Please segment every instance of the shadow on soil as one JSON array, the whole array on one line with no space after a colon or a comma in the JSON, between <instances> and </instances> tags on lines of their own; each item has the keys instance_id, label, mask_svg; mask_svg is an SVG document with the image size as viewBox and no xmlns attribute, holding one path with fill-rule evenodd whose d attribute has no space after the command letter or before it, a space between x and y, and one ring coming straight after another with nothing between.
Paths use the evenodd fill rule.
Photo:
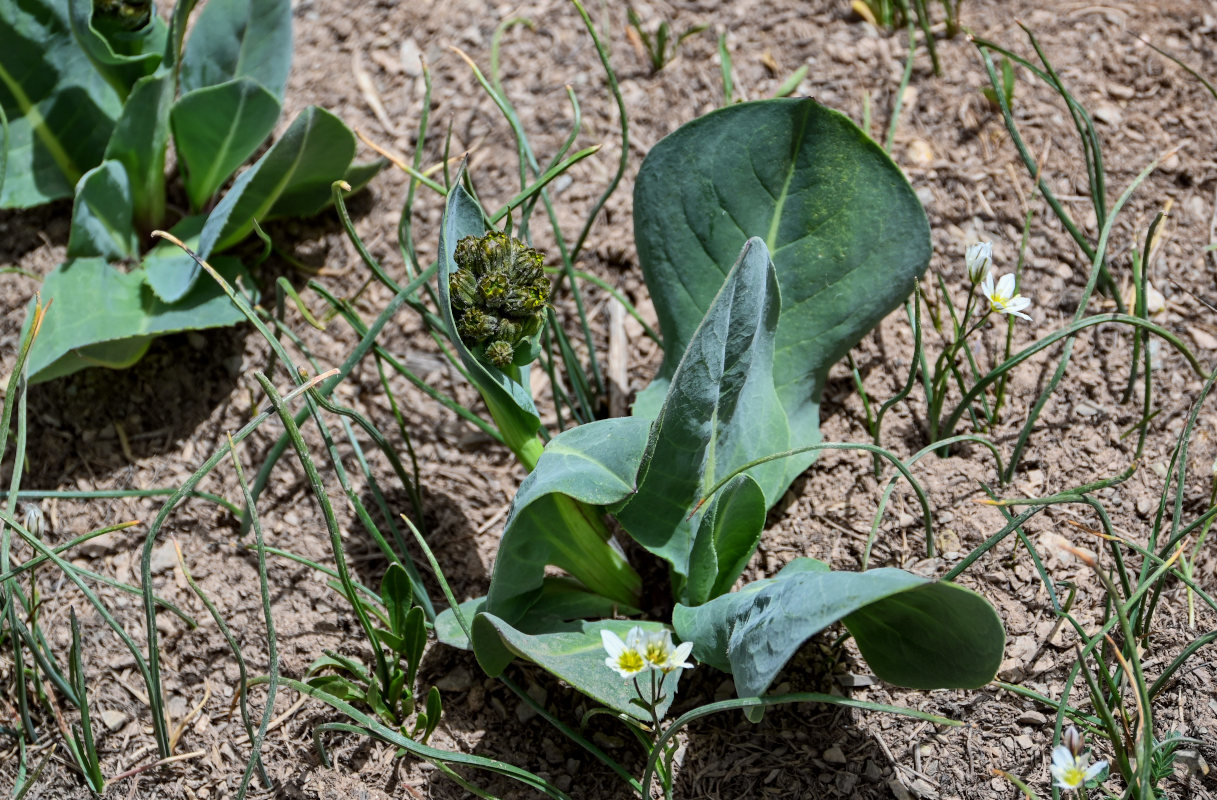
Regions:
<instances>
[{"instance_id":1,"label":"shadow on soil","mask_svg":"<svg viewBox=\"0 0 1217 800\"><path fill-rule=\"evenodd\" d=\"M769 708L759 724L748 723L741 710L727 710L689 724L677 755L679 765L672 794L677 797L887 797L890 770L876 738L856 725L853 711L823 704L799 703ZM438 684L444 697L443 729L462 741L477 738L472 753L512 764L537 774L573 797L615 799L639 796L606 765L549 724L503 683L485 676L471 653L441 647L430 650L420 676L422 688ZM516 661L504 675L566 725L579 731L581 718L596 705L574 690L562 685L540 669ZM829 692L832 686L829 639L821 635L807 644L775 681L773 692ZM580 732L638 780L645 769L645 752L624 724L607 715L596 715ZM735 696L730 677L704 666L686 674L669 721L696 707ZM529 793L518 783L490 773L461 770L466 778L497 797L523 797ZM432 773L426 796L447 800L467 797L466 791L439 773Z\"/></svg>"}]
</instances>

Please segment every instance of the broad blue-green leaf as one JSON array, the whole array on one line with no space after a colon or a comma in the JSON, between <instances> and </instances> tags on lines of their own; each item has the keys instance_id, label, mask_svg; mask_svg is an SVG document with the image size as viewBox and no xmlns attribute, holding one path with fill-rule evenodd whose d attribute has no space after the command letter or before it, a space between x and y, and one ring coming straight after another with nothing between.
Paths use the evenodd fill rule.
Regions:
<instances>
[{"instance_id":1,"label":"broad blue-green leaf","mask_svg":"<svg viewBox=\"0 0 1217 800\"><path fill-rule=\"evenodd\" d=\"M456 332L449 290L449 276L457 269L453 257L458 241L469 236L483 236L486 232L483 214L475 200L458 184L449 192L441 225L439 263L437 280L440 302L439 314L453 347L458 353L475 386L489 407L508 445L518 454L525 443L536 439L540 423L530 392L527 367L521 368L518 382L500 370L488 367L472 354Z\"/></svg>"},{"instance_id":2,"label":"broad blue-green leaf","mask_svg":"<svg viewBox=\"0 0 1217 800\"><path fill-rule=\"evenodd\" d=\"M689 567L689 575L683 591L678 593L683 603L691 606L698 605L728 592L746 567L759 542L766 520L766 502L762 491L755 481L746 473L733 478L716 495L702 518L694 538Z\"/></svg>"},{"instance_id":3,"label":"broad blue-green leaf","mask_svg":"<svg viewBox=\"0 0 1217 800\"><path fill-rule=\"evenodd\" d=\"M194 284L201 269L195 261L178 247L167 240L158 239L152 249L143 256L142 262L147 283L162 301L173 302L185 295ZM198 251L198 240L207 218L197 214L180 220L169 232L193 250Z\"/></svg>"},{"instance_id":4,"label":"broad blue-green leaf","mask_svg":"<svg viewBox=\"0 0 1217 800\"><path fill-rule=\"evenodd\" d=\"M607 618L640 613L638 609L622 605L602 596L590 592L577 581L568 577L551 575L544 578L542 587L532 595L536 599L527 616L516 625L531 634L560 629L573 620ZM437 615L435 626L436 639L446 645L462 649L470 649L470 644L451 607ZM485 609L486 597L466 601L458 606L466 621L471 622L478 613Z\"/></svg>"},{"instance_id":5,"label":"broad blue-green leaf","mask_svg":"<svg viewBox=\"0 0 1217 800\"><path fill-rule=\"evenodd\" d=\"M655 383L640 398L635 412L653 416L696 328L723 283L728 266L748 237L763 237L776 267L783 305L776 338L774 382L793 433L791 448L814 443L818 438L819 399L829 367L908 295L930 256L929 228L922 208L902 174L881 149L843 115L809 99L777 99L728 106L686 124L651 149L641 167L634 193L635 236L641 265L656 308L665 343L665 359ZM787 485L812 461L809 455L784 461ZM777 496L765 489L771 504Z\"/></svg>"},{"instance_id":6,"label":"broad blue-green leaf","mask_svg":"<svg viewBox=\"0 0 1217 800\"><path fill-rule=\"evenodd\" d=\"M98 70L121 96L125 97L137 80L153 73L161 62L167 39L167 26L153 8L146 26L132 31L114 29L102 31L95 22L93 0L69 0L68 16L72 32L80 46Z\"/></svg>"},{"instance_id":7,"label":"broad blue-green leaf","mask_svg":"<svg viewBox=\"0 0 1217 800\"><path fill-rule=\"evenodd\" d=\"M106 158L118 160L125 167L130 182L137 228L149 232L162 224L165 211L165 160L169 134L168 127L169 111L173 100L174 84L172 73L161 69L155 74L138 80L128 97L106 148ZM176 297L163 298L172 303Z\"/></svg>"},{"instance_id":8,"label":"broad blue-green leaf","mask_svg":"<svg viewBox=\"0 0 1217 800\"><path fill-rule=\"evenodd\" d=\"M81 176L103 160L104 149L122 105L117 92L105 81L76 42L69 27L67 4L59 0L24 0L20 3L0 2L0 106L9 122L8 157L0 200L0 207L31 207L71 195Z\"/></svg>"},{"instance_id":9,"label":"broad blue-green leaf","mask_svg":"<svg viewBox=\"0 0 1217 800\"><path fill-rule=\"evenodd\" d=\"M77 189L73 212L67 254L72 258L97 256L110 261L132 258L138 255L138 244L133 221L133 206L127 174L120 162L107 160L84 175Z\"/></svg>"},{"instance_id":10,"label":"broad blue-green leaf","mask_svg":"<svg viewBox=\"0 0 1217 800\"><path fill-rule=\"evenodd\" d=\"M622 677L604 663L607 655L602 642L600 630L609 630L624 639L630 629L637 626L647 630L663 630L662 623L621 620L582 621L568 624L564 630L532 635L524 633L492 614L481 613L473 621L474 650L480 664L489 675L497 677L516 656L526 658L595 700L612 709L641 720L650 721L650 715L630 701L638 695L632 681ZM666 698L657 709L660 716L665 714L677 690L679 670L668 675L663 687ZM649 686L649 678L639 681Z\"/></svg>"},{"instance_id":11,"label":"broad blue-green leaf","mask_svg":"<svg viewBox=\"0 0 1217 800\"><path fill-rule=\"evenodd\" d=\"M279 102L272 93L250 79L242 78L230 82L207 87L185 94L174 104L170 113L170 122L177 152L185 174L184 181L188 198L194 211L200 209L241 164L245 162L272 132L280 110Z\"/></svg>"},{"instance_id":12,"label":"broad blue-green leaf","mask_svg":"<svg viewBox=\"0 0 1217 800\"><path fill-rule=\"evenodd\" d=\"M777 282L764 242L753 238L746 243L735 265L692 337L675 372L652 429L638 475L636 493L614 514L638 543L670 563L676 575L687 575L698 517L690 515L716 482L753 460L790 449L790 433L783 409L773 386L774 335L780 310ZM771 505L784 488L785 465L778 461L752 468L750 472Z\"/></svg>"},{"instance_id":13,"label":"broad blue-green leaf","mask_svg":"<svg viewBox=\"0 0 1217 800\"><path fill-rule=\"evenodd\" d=\"M280 197L270 211L268 218L292 217L303 218L314 216L332 204L332 182L326 177L320 177L309 185L298 185ZM388 162L383 158L375 161L361 164L352 163L341 177L351 186L350 192L354 193L365 187L371 180Z\"/></svg>"},{"instance_id":14,"label":"broad blue-green leaf","mask_svg":"<svg viewBox=\"0 0 1217 800\"><path fill-rule=\"evenodd\" d=\"M329 195L332 182L343 177L355 153L355 137L337 117L322 109L311 106L300 113L288 129L254 165L241 174L210 215L200 240L200 255L205 258L212 252L222 251L242 240L252 231L254 221L262 222L292 211L301 203L313 203L320 194Z\"/></svg>"},{"instance_id":15,"label":"broad blue-green leaf","mask_svg":"<svg viewBox=\"0 0 1217 800\"><path fill-rule=\"evenodd\" d=\"M434 629L436 640L443 644L461 649L470 649L470 644L453 609L449 608L437 614ZM459 604L460 611L469 623L485 606L485 597L471 599Z\"/></svg>"},{"instance_id":16,"label":"broad blue-green leaf","mask_svg":"<svg viewBox=\"0 0 1217 800\"><path fill-rule=\"evenodd\" d=\"M232 325L244 319L242 314L214 282L201 282L177 304L165 304L146 286L142 269L126 273L113 268L100 258L85 258L66 262L46 277L41 291L43 300L54 301L28 358L32 383L48 380L94 365L129 366L133 353L143 354L133 343L145 347L149 337L179 331ZM229 258L216 258L211 263L228 281L234 282L241 276L245 287L252 285L239 262ZM115 363L115 352L121 353L121 363Z\"/></svg>"},{"instance_id":17,"label":"broad blue-green leaf","mask_svg":"<svg viewBox=\"0 0 1217 800\"><path fill-rule=\"evenodd\" d=\"M992 680L1000 663L1005 636L997 613L984 598L960 586L931 580L889 567L859 573L827 571L823 564L799 558L773 578L758 581L697 607L676 606L672 623L682 641L694 641L694 657L733 675L739 697L761 696L782 667L809 638L840 619L850 629L870 667L885 681L914 688L976 688Z\"/></svg>"},{"instance_id":18,"label":"broad blue-green leaf","mask_svg":"<svg viewBox=\"0 0 1217 800\"><path fill-rule=\"evenodd\" d=\"M245 77L254 80L267 89L281 102L290 68L292 53L291 0L208 0L195 21L185 45L181 66L180 80L183 93Z\"/></svg>"},{"instance_id":19,"label":"broad blue-green leaf","mask_svg":"<svg viewBox=\"0 0 1217 800\"><path fill-rule=\"evenodd\" d=\"M634 490L634 481L646 441L649 423L639 418L631 417L595 421L568 430L554 437L546 446L533 471L523 480L512 505L496 558L485 609L514 624L521 621L535 603L540 614L547 610L537 601L548 565L556 565L576 575L590 562L620 573L621 581L637 588L637 578L623 558L604 542L588 543L572 537L571 515L598 511L594 507L618 503ZM572 500L586 505L583 509Z\"/></svg>"}]
</instances>

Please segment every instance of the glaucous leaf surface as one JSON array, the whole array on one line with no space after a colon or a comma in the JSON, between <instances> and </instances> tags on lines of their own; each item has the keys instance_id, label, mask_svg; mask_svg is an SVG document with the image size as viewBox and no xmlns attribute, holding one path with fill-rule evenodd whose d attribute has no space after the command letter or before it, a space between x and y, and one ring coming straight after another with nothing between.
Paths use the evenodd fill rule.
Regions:
<instances>
[{"instance_id":1,"label":"glaucous leaf surface","mask_svg":"<svg viewBox=\"0 0 1217 800\"><path fill-rule=\"evenodd\" d=\"M106 145L121 107L120 93L103 78L72 34L65 0L24 0L20 3L0 2L0 108L8 122L8 154L0 200L0 208L26 208L70 196L80 178L103 160Z\"/></svg>"},{"instance_id":2,"label":"glaucous leaf surface","mask_svg":"<svg viewBox=\"0 0 1217 800\"><path fill-rule=\"evenodd\" d=\"M119 260L138 257L138 244L133 224L133 206L127 173L118 161L108 160L84 174L77 189L73 210L67 253L70 258L100 257L106 260Z\"/></svg>"},{"instance_id":3,"label":"glaucous leaf surface","mask_svg":"<svg viewBox=\"0 0 1217 800\"><path fill-rule=\"evenodd\" d=\"M280 103L271 92L247 77L228 82L206 87L187 93L177 100L170 112L170 121L178 157L183 167L185 188L192 207L196 211L203 207L240 165L244 163L272 132L280 111Z\"/></svg>"},{"instance_id":4,"label":"glaucous leaf surface","mask_svg":"<svg viewBox=\"0 0 1217 800\"><path fill-rule=\"evenodd\" d=\"M794 560L773 578L757 581L696 607L678 605L673 612L673 626L682 640L696 642L692 654L699 660L733 675L739 697L760 696L791 657L810 637L841 620L854 636L868 664L882 680L913 688L977 688L993 679L1001 661L1005 633L995 611L985 599L965 588L945 582L935 582L899 569L885 568L858 573L830 571L824 563L804 558Z\"/></svg>"},{"instance_id":5,"label":"glaucous leaf surface","mask_svg":"<svg viewBox=\"0 0 1217 800\"><path fill-rule=\"evenodd\" d=\"M291 64L292 48L292 13L290 0L207 0L187 36L181 63L180 81L183 94L241 78L250 78L271 92L278 101L282 100Z\"/></svg>"},{"instance_id":6,"label":"glaucous leaf surface","mask_svg":"<svg viewBox=\"0 0 1217 800\"><path fill-rule=\"evenodd\" d=\"M605 706L640 720L651 721L648 713L629 701L638 695L631 679L623 678L605 663L606 655L600 630L610 630L623 639L631 628L637 626L647 630L662 630L665 626L655 622L620 620L581 621L567 624L566 629L534 635L524 633L492 614L481 613L473 621L474 650L480 665L491 677L498 676L517 655L531 661ZM669 675L664 684L666 698L657 709L661 716L666 712L676 692L680 670ZM638 682L649 687L649 673L643 673Z\"/></svg>"},{"instance_id":7,"label":"glaucous leaf surface","mask_svg":"<svg viewBox=\"0 0 1217 800\"><path fill-rule=\"evenodd\" d=\"M763 240L749 239L683 352L650 432L633 494L613 513L637 542L669 563L677 576L688 576L694 535L702 515L692 513L716 483L753 460L790 449L791 435L785 414L774 388L774 337L781 306L774 269ZM771 504L784 487L785 465L779 460L749 470Z\"/></svg>"},{"instance_id":8,"label":"glaucous leaf surface","mask_svg":"<svg viewBox=\"0 0 1217 800\"><path fill-rule=\"evenodd\" d=\"M146 284L143 269L124 272L112 267L102 258L80 258L62 264L46 277L41 292L44 302L53 300L53 305L30 352L28 367L33 383L66 375L89 366L130 366L144 350L132 347L133 341L145 348L150 337L185 330L234 325L245 317L213 281L200 282L179 303L164 304ZM210 262L231 284L241 277L245 288L253 284L237 260L221 257Z\"/></svg>"},{"instance_id":9,"label":"glaucous leaf surface","mask_svg":"<svg viewBox=\"0 0 1217 800\"><path fill-rule=\"evenodd\" d=\"M715 299L737 252L750 237L762 237L775 264L783 304L775 345L774 384L794 436L791 447L813 444L818 438L819 400L828 369L907 296L930 258L929 228L923 210L903 175L882 150L847 118L811 99L775 99L732 105L687 123L653 147L641 166L634 193L634 228L640 263L657 312L665 344L665 359L655 382L639 397L635 412L654 417L696 328ZM814 459L808 455L784 461L786 486ZM771 505L779 495L766 488Z\"/></svg>"}]
</instances>

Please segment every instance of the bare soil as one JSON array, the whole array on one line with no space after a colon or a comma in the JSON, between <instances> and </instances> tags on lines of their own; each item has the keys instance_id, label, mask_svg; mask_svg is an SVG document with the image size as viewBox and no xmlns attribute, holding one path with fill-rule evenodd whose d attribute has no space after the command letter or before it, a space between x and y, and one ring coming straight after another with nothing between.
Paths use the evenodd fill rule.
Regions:
<instances>
[{"instance_id":1,"label":"bare soil","mask_svg":"<svg viewBox=\"0 0 1217 800\"><path fill-rule=\"evenodd\" d=\"M594 49L575 10L563 0L514 2L296 2L296 51L284 124L309 103L329 108L381 146L409 157L421 146L427 165L466 150L481 198L494 207L519 190L511 131L453 47L487 70L496 25L523 16L502 38L502 82L539 154L553 153L573 121L564 86L579 94L584 119L577 146L604 145L553 188L564 228L575 231L621 157L619 121ZM1074 2L967 0L964 28L1025 54L1033 53L1016 19L1035 33L1064 81L1097 119L1112 200L1154 158L1165 158L1120 216L1109 247L1117 282L1130 283L1132 254L1158 210L1169 210L1149 274L1168 304L1160 323L1181 337L1209 370L1217 360L1214 222L1217 186L1217 101L1198 81L1141 42L1148 39L1217 81L1217 11L1206 0ZM1017 792L992 770L1007 770L1047 793L1053 711L994 685L975 691L914 692L870 682L857 651L826 652L823 637L780 676L776 691L822 690L939 713L964 723L956 728L808 704L774 710L757 726L732 713L697 721L682 740L677 797L1010 798ZM907 52L905 32L876 31L840 0L640 1L635 5L649 30L666 18L676 31L707 23L655 74L627 35L625 4L589 4L619 75L631 135L627 179L597 218L579 266L604 278L652 316L631 240L631 178L648 149L673 129L723 103L716 35L726 32L738 98L766 98L801 64L811 67L798 90L862 121L869 106L871 135L884 140ZM31 390L28 488L84 490L175 487L266 403L251 372L268 364L267 344L243 329L166 337L131 371L90 370ZM1073 314L1090 265L1039 197L1001 121L978 90L987 83L974 45L939 31L940 76L920 46L891 149L928 211L936 249L923 287L932 295L937 274L957 299L966 291L962 252L972 240L993 240L998 272L1013 271L1026 214L1033 214L1023 281L1035 321L1015 328L1015 349L1062 327ZM927 560L917 498L901 484L882 518L870 563L939 576L1004 524L1000 510L981 503L984 481L1003 497L1042 496L1119 474L1132 463L1141 401L1122 402L1132 354L1127 330L1112 325L1079 336L1066 379L1044 407L1012 485L1000 488L991 454L978 446L924 459L914 469L930 495L942 556ZM173 512L154 557L156 591L200 620L196 630L165 613L159 618L167 705L183 760L112 783L107 797L212 799L233 795L249 748L231 705L238 667L176 563L173 542L233 630L255 675L268 666L255 561L226 510L192 499ZM422 470L428 538L460 599L485 593L505 510L523 474L509 454L399 378L393 381ZM540 774L579 799L628 797L624 783L547 724L464 652L432 646L419 681L443 690L444 714L434 745L502 759ZM290 798L464 797L466 792L436 770L354 735L325 734L332 767L322 766L311 731L335 714L281 690L263 756L277 786L253 794ZM862 454L825 453L779 503L746 579L768 576L798 555L857 570L884 485ZM57 653L67 653L69 607L82 616L90 696L104 715L103 772L113 776L156 760L144 689L132 657L57 571L37 572L41 623ZM1054 615L1027 552L1010 538L973 565L960 580L997 604L1009 636L1000 678L1057 698L1073 660L1074 633L1054 630ZM1131 479L1098 493L1120 535L1144 543L1162 489L1166 466L1202 380L1170 347L1160 347L1154 373L1154 407L1145 454ZM271 564L273 610L284 674L299 678L323 649L364 656L350 607L310 569L280 559ZM1043 160L1043 175L1092 242L1098 235L1076 132L1059 99L1020 68L1014 108L1028 147ZM140 546L162 500L42 501L52 542L128 518L143 524L77 548L73 559L109 576L138 585ZM298 465L284 458L259 506L270 544L331 564L327 532ZM1092 625L1102 612L1103 591L1088 568L1049 538L1058 533L1080 547L1099 551L1093 512L1063 504L1025 524L1055 579L1076 581L1078 618ZM270 228L278 248L322 272L315 276L338 296L355 297L368 274L332 215ZM1217 765L1213 651L1201 649L1154 708L1159 737L1173 730L1202 741L1201 754ZM30 212L0 212L0 262L44 275L65 256L70 205L61 203ZM405 274L395 238L408 178L390 167L351 205L361 237L392 275ZM900 390L913 353L909 322L897 312L852 352L868 396L880 403ZM444 361L411 312L403 312L380 341L433 384L476 409L480 401ZM1145 664L1152 679L1188 641L1217 624L1201 603L1191 624L1182 585L1170 584ZM1036 396L1050 378L1060 351L1050 351L1016 369L1002 422L992 436L1007 458ZM863 406L846 365L836 367L822 408L825 441L867 441ZM1204 408L1192 442L1184 512L1191 520L1207 506L1216 447L1213 411ZM48 735L29 760L54 753L28 799L89 796L44 718ZM884 422L883 444L905 458L925 446L925 399L917 389ZM0 289L0 363L12 365L25 308L38 284L9 274ZM507 675L568 724L577 724L587 703L537 670L516 664ZM337 393L388 432L397 430L374 367L364 364ZM343 517L346 551L363 583L376 586L387 565L342 503L336 482L329 489ZM287 316L323 366L337 365L358 338L338 319L320 333ZM598 716L586 733L637 774L644 758L625 730ZM626 324L630 392L645 386L660 354L637 326ZM688 676L675 711L732 695L728 677L700 668ZM423 189L412 221L421 259L435 254L441 200ZM1213 797L1217 777L1180 772L1162 785L1168 797ZM103 587L101 594L119 620L143 642L140 599ZM239 449L247 473L253 473L282 429L269 423ZM590 316L601 358L609 345L609 297L591 288ZM424 142L415 141L424 89L418 54L432 70L431 129ZM234 500L241 496L230 464L198 487ZM0 792L9 793L17 763L10 739L0 737ZM467 776L499 797L525 797L520 785L475 772ZM1209 545L1195 564L1197 583L1217 588L1217 559ZM990 365L1000 354L1003 328L984 331L976 357ZM374 283L355 302L370 319L389 295ZM308 278L277 254L266 271ZM0 725L13 725L12 698L0 696ZM12 685L12 663L0 656L0 685ZM931 359L944 341L926 329Z\"/></svg>"}]
</instances>

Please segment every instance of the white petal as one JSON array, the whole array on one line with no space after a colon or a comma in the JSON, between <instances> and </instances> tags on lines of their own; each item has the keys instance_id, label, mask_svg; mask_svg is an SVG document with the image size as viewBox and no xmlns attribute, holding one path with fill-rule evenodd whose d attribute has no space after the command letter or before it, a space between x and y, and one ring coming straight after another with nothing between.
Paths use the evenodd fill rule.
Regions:
<instances>
[{"instance_id":1,"label":"white petal","mask_svg":"<svg viewBox=\"0 0 1217 800\"><path fill-rule=\"evenodd\" d=\"M1088 768L1085 772L1085 781L1089 781L1099 774L1104 769L1108 766L1106 760L1100 760Z\"/></svg>"},{"instance_id":2,"label":"white petal","mask_svg":"<svg viewBox=\"0 0 1217 800\"><path fill-rule=\"evenodd\" d=\"M1004 298L1008 298L1013 296L1015 291L1015 277L1013 273L1009 273L1000 277L997 283L996 290L996 294Z\"/></svg>"},{"instance_id":3,"label":"white petal","mask_svg":"<svg viewBox=\"0 0 1217 800\"><path fill-rule=\"evenodd\" d=\"M991 298L994 294L994 284L992 272L987 272L983 280L981 285L982 293L986 296Z\"/></svg>"},{"instance_id":4,"label":"white petal","mask_svg":"<svg viewBox=\"0 0 1217 800\"><path fill-rule=\"evenodd\" d=\"M624 641L625 646L629 649L641 650L644 639L644 630L640 627L635 625L627 634Z\"/></svg>"},{"instance_id":5,"label":"white petal","mask_svg":"<svg viewBox=\"0 0 1217 800\"><path fill-rule=\"evenodd\" d=\"M1054 748L1052 755L1053 763L1053 768L1057 768L1064 770L1073 767L1075 762L1074 757L1068 748L1061 744Z\"/></svg>"},{"instance_id":6,"label":"white petal","mask_svg":"<svg viewBox=\"0 0 1217 800\"><path fill-rule=\"evenodd\" d=\"M614 659L618 658L620 655L628 649L627 645L614 633L606 629L601 629L602 644L610 657L607 662L609 666L613 666Z\"/></svg>"}]
</instances>

